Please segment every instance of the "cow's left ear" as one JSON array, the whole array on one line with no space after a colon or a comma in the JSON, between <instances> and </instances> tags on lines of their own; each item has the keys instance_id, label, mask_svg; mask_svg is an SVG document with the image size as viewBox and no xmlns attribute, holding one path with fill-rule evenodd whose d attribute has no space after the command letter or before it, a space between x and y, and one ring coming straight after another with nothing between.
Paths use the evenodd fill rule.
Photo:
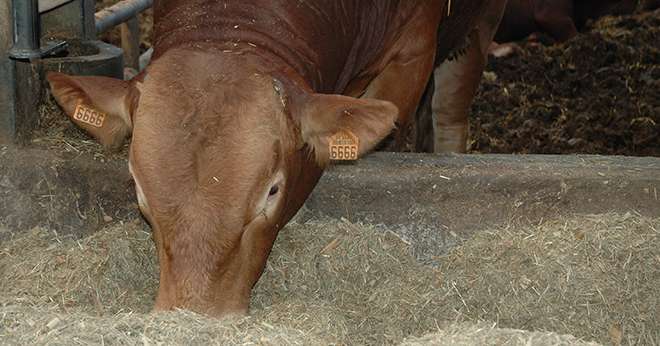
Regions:
<instances>
[{"instance_id":1,"label":"cow's left ear","mask_svg":"<svg viewBox=\"0 0 660 346\"><path fill-rule=\"evenodd\" d=\"M318 94L305 94L299 105L299 119L302 138L313 150L317 162L323 167L329 162L329 138L340 131L349 131L359 139L358 157L371 150L385 137L391 132L395 125L395 121L398 116L398 108L391 102L372 99L361 99L340 95Z\"/></svg>"},{"instance_id":2,"label":"cow's left ear","mask_svg":"<svg viewBox=\"0 0 660 346\"><path fill-rule=\"evenodd\" d=\"M62 73L50 72L47 77L53 95L58 103L73 122L95 138L105 147L111 149L118 149L132 132L132 117L137 107L140 93L136 86L134 81L125 81L113 78L92 76L70 76Z\"/></svg>"}]
</instances>

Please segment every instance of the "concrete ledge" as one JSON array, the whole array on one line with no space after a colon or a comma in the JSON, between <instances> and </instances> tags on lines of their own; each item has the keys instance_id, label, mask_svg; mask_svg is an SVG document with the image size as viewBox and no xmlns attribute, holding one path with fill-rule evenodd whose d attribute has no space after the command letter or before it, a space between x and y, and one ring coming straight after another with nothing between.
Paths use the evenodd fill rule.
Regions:
<instances>
[{"instance_id":1,"label":"concrete ledge","mask_svg":"<svg viewBox=\"0 0 660 346\"><path fill-rule=\"evenodd\" d=\"M13 232L26 230L36 226L43 226L54 229L61 233L82 236L96 231L106 223L115 220L128 220L139 216L132 179L127 170L127 165L124 160L102 161L89 154L77 155L38 149L19 149L3 147L0 153L0 224Z\"/></svg>"},{"instance_id":2,"label":"concrete ledge","mask_svg":"<svg viewBox=\"0 0 660 346\"><path fill-rule=\"evenodd\" d=\"M425 262L478 231L488 228L537 223L543 219L578 213L635 212L648 216L660 216L660 159L604 156L578 156L446 155L375 153L355 166L338 166L328 171L306 205L310 214L320 213L380 225L395 232L410 242L417 257Z\"/></svg>"},{"instance_id":3,"label":"concrete ledge","mask_svg":"<svg viewBox=\"0 0 660 346\"><path fill-rule=\"evenodd\" d=\"M299 216L303 219L323 215L374 224L394 231L412 244L420 260L426 261L482 228L512 224L536 223L541 219L576 213L635 212L643 215L660 217L660 158L588 156L434 155L418 154L375 153L355 164L334 166L327 171ZM125 159L106 160L90 154L62 153L39 149L19 149L4 147L0 152L0 224L9 229L0 239L5 238L15 232L41 225L66 233L81 236L94 232L108 222L126 221L139 216L133 186Z\"/></svg>"}]
</instances>

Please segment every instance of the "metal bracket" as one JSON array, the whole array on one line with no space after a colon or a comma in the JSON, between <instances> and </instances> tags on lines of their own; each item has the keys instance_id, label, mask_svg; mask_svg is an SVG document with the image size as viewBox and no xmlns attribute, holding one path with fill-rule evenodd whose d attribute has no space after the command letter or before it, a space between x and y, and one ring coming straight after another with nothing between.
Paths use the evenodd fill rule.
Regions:
<instances>
[{"instance_id":1,"label":"metal bracket","mask_svg":"<svg viewBox=\"0 0 660 346\"><path fill-rule=\"evenodd\" d=\"M11 48L8 54L11 59L18 60L28 60L37 58L41 58L56 54L64 50L68 47L68 43L65 41L46 41L45 44L37 49L26 48L20 47L16 44Z\"/></svg>"}]
</instances>

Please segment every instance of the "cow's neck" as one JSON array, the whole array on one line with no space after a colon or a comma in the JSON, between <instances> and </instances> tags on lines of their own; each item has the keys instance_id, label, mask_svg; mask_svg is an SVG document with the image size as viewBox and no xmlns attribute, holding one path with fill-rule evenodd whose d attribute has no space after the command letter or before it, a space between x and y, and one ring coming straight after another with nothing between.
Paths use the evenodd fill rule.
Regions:
<instances>
[{"instance_id":1,"label":"cow's neck","mask_svg":"<svg viewBox=\"0 0 660 346\"><path fill-rule=\"evenodd\" d=\"M393 25L400 25L401 20L393 17L393 7L400 6L397 1L378 0L328 1L324 0L310 1L267 0L215 1L193 0L170 0L157 3L155 7L155 58L170 48L198 43L219 45L224 50L242 54L253 53L261 55L267 60L278 61L296 71L313 90L320 92L341 92L355 75L373 60L387 42Z\"/></svg>"}]
</instances>

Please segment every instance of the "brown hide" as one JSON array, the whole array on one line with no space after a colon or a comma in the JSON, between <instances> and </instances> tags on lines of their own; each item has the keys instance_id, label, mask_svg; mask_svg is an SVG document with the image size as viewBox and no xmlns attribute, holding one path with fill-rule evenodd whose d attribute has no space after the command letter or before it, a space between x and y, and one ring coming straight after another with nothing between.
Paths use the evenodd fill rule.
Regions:
<instances>
[{"instance_id":1,"label":"brown hide","mask_svg":"<svg viewBox=\"0 0 660 346\"><path fill-rule=\"evenodd\" d=\"M420 7L419 3L431 1L410 0L392 1L375 0L311 1L262 0L244 1L166 0L156 2L154 6L154 59L174 46L189 42L225 42L249 44L257 48L262 56L267 55L274 60L280 60L292 68L317 92L340 93L345 89L350 80L376 60L401 33L401 29Z\"/></svg>"}]
</instances>

